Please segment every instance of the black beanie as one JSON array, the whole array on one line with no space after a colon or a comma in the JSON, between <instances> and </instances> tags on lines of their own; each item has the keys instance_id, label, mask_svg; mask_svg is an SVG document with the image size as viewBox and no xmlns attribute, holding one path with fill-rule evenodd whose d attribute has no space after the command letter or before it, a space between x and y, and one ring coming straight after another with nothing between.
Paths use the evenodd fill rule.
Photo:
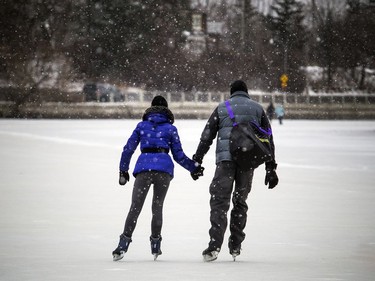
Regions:
<instances>
[{"instance_id":1,"label":"black beanie","mask_svg":"<svg viewBox=\"0 0 375 281\"><path fill-rule=\"evenodd\" d=\"M159 95L160 96L155 96L152 101L151 105L154 106L163 106L168 108L168 104L165 98Z\"/></svg>"},{"instance_id":2,"label":"black beanie","mask_svg":"<svg viewBox=\"0 0 375 281\"><path fill-rule=\"evenodd\" d=\"M230 86L231 87L230 89L230 93L232 94L237 91L243 91L247 93L248 91L247 86L245 82L241 80L237 80L233 82Z\"/></svg>"}]
</instances>

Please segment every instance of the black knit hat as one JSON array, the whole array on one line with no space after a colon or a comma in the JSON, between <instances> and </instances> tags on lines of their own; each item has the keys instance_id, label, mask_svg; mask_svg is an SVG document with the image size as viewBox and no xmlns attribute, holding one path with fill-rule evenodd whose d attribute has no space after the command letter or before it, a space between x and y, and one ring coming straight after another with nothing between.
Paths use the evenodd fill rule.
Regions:
<instances>
[{"instance_id":1,"label":"black knit hat","mask_svg":"<svg viewBox=\"0 0 375 281\"><path fill-rule=\"evenodd\" d=\"M241 80L237 80L233 82L230 86L230 93L232 94L237 91L243 91L247 93L248 91L247 86L245 82Z\"/></svg>"},{"instance_id":2,"label":"black knit hat","mask_svg":"<svg viewBox=\"0 0 375 281\"><path fill-rule=\"evenodd\" d=\"M159 95L160 96L155 96L152 101L151 105L154 106L163 106L168 108L168 104L165 98L164 97Z\"/></svg>"}]
</instances>

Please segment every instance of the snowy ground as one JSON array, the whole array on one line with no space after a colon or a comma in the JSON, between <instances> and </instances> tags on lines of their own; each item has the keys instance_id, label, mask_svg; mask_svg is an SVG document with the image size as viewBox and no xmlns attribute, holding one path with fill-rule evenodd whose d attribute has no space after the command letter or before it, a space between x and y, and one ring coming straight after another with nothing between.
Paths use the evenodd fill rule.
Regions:
<instances>
[{"instance_id":1,"label":"snowy ground","mask_svg":"<svg viewBox=\"0 0 375 281\"><path fill-rule=\"evenodd\" d=\"M176 165L175 176L166 199L162 247L163 255L154 263L149 247L150 223L150 195L141 215L128 252L123 260L113 263L111 253L117 244L130 203L133 180L123 188L118 185L118 163L122 147L136 124L136 120L2 120L0 127L0 280L140 280L200 280L205 281L216 280L334 280L369 281L375 279L375 121L285 121L283 127L273 121L280 183L274 190L267 190L263 183L264 167L257 169L249 201L249 215L243 251L236 262L232 261L225 243L217 261L208 264L202 261L201 252L207 247L209 222L208 189L214 170L214 146L204 160L205 176L194 183L187 171ZM194 153L205 121L191 120L177 120L175 124L178 128L186 154L190 156Z\"/></svg>"}]
</instances>

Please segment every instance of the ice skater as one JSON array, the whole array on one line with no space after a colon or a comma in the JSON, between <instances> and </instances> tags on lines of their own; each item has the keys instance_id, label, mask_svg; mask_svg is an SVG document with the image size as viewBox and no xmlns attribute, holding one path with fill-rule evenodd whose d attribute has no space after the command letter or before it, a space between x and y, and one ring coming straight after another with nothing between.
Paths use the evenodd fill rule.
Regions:
<instances>
[{"instance_id":1,"label":"ice skater","mask_svg":"<svg viewBox=\"0 0 375 281\"><path fill-rule=\"evenodd\" d=\"M251 188L253 176L253 169L246 170L241 169L232 159L229 147L229 139L233 124L226 108L225 102L221 102L216 108L211 115L201 135L200 141L193 159L198 162L202 163L204 156L208 151L217 134L216 155L216 168L214 177L209 188L210 196L210 217L211 227L209 231L210 240L207 248L202 253L204 260L208 262L216 260L222 247L225 232L228 224L227 213L229 209L231 199L233 204L230 216L230 234L228 244L229 252L235 259L241 252L241 245L245 238L244 230L247 220L247 213L248 207L246 201ZM232 82L230 90L231 95L229 100L236 120L240 122L254 122L265 130L271 131L271 127L262 106L251 99L248 93L247 85L241 80ZM277 165L275 161L270 161L266 163L266 172L265 183L269 189L273 189L278 183L278 177L276 173L276 169ZM272 150L274 155L274 146L272 133L270 139Z\"/></svg>"},{"instance_id":2,"label":"ice skater","mask_svg":"<svg viewBox=\"0 0 375 281\"><path fill-rule=\"evenodd\" d=\"M266 110L267 115L270 122L272 122L273 117L275 113L275 108L272 101L271 101L269 105Z\"/></svg>"},{"instance_id":3,"label":"ice skater","mask_svg":"<svg viewBox=\"0 0 375 281\"><path fill-rule=\"evenodd\" d=\"M282 105L281 104L276 107L275 112L276 116L279 121L280 126L281 125L283 124L283 120L285 115L285 111Z\"/></svg>"},{"instance_id":4,"label":"ice skater","mask_svg":"<svg viewBox=\"0 0 375 281\"><path fill-rule=\"evenodd\" d=\"M119 185L125 185L129 180L129 165L131 158L139 143L140 143L141 154L137 160L133 173L135 179L132 196L132 201L129 212L126 219L123 232L120 236L118 247L112 253L114 261L122 259L132 241L132 236L136 226L137 221L145 201L148 192L151 185L153 185L151 232L150 240L151 244L151 252L155 259L162 254L161 247L161 232L163 220L163 203L169 187L170 182L174 175L174 165L169 153L170 150L174 160L179 164L190 172L193 179L196 180L203 175L204 168L198 163L187 157L183 151L177 129L174 125L174 115L168 107L167 101L161 96L156 96L152 101L151 106L145 111L142 122L138 123L123 149L120 162L120 170Z\"/></svg>"}]
</instances>

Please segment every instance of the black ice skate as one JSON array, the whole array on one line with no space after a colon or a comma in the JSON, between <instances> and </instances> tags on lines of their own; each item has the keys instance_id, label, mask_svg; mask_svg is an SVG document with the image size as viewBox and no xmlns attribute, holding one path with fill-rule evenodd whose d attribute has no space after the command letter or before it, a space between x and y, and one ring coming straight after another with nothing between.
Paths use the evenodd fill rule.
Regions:
<instances>
[{"instance_id":1,"label":"black ice skate","mask_svg":"<svg viewBox=\"0 0 375 281\"><path fill-rule=\"evenodd\" d=\"M237 256L239 256L241 252L241 245L233 245L230 241L228 244L229 247L229 251L233 258L233 261L235 261Z\"/></svg>"},{"instance_id":2,"label":"black ice skate","mask_svg":"<svg viewBox=\"0 0 375 281\"><path fill-rule=\"evenodd\" d=\"M120 234L120 240L118 246L112 253L113 257L113 261L117 261L123 258L125 253L127 252L129 245L132 241L131 238L128 237L122 234L121 236Z\"/></svg>"},{"instance_id":3,"label":"black ice skate","mask_svg":"<svg viewBox=\"0 0 375 281\"><path fill-rule=\"evenodd\" d=\"M203 251L202 255L205 262L210 262L216 260L220 251L220 248L212 248L210 247Z\"/></svg>"},{"instance_id":4,"label":"black ice skate","mask_svg":"<svg viewBox=\"0 0 375 281\"><path fill-rule=\"evenodd\" d=\"M235 261L237 256L239 256L241 252L241 249L239 248L233 248L235 249L230 249L230 254L232 255L233 259L233 261Z\"/></svg>"},{"instance_id":5,"label":"black ice skate","mask_svg":"<svg viewBox=\"0 0 375 281\"><path fill-rule=\"evenodd\" d=\"M161 236L155 238L155 237L150 236L151 246L151 253L153 254L154 258L154 260L156 260L158 256L162 254L162 252L160 248L161 246L161 240L162 240Z\"/></svg>"}]
</instances>

